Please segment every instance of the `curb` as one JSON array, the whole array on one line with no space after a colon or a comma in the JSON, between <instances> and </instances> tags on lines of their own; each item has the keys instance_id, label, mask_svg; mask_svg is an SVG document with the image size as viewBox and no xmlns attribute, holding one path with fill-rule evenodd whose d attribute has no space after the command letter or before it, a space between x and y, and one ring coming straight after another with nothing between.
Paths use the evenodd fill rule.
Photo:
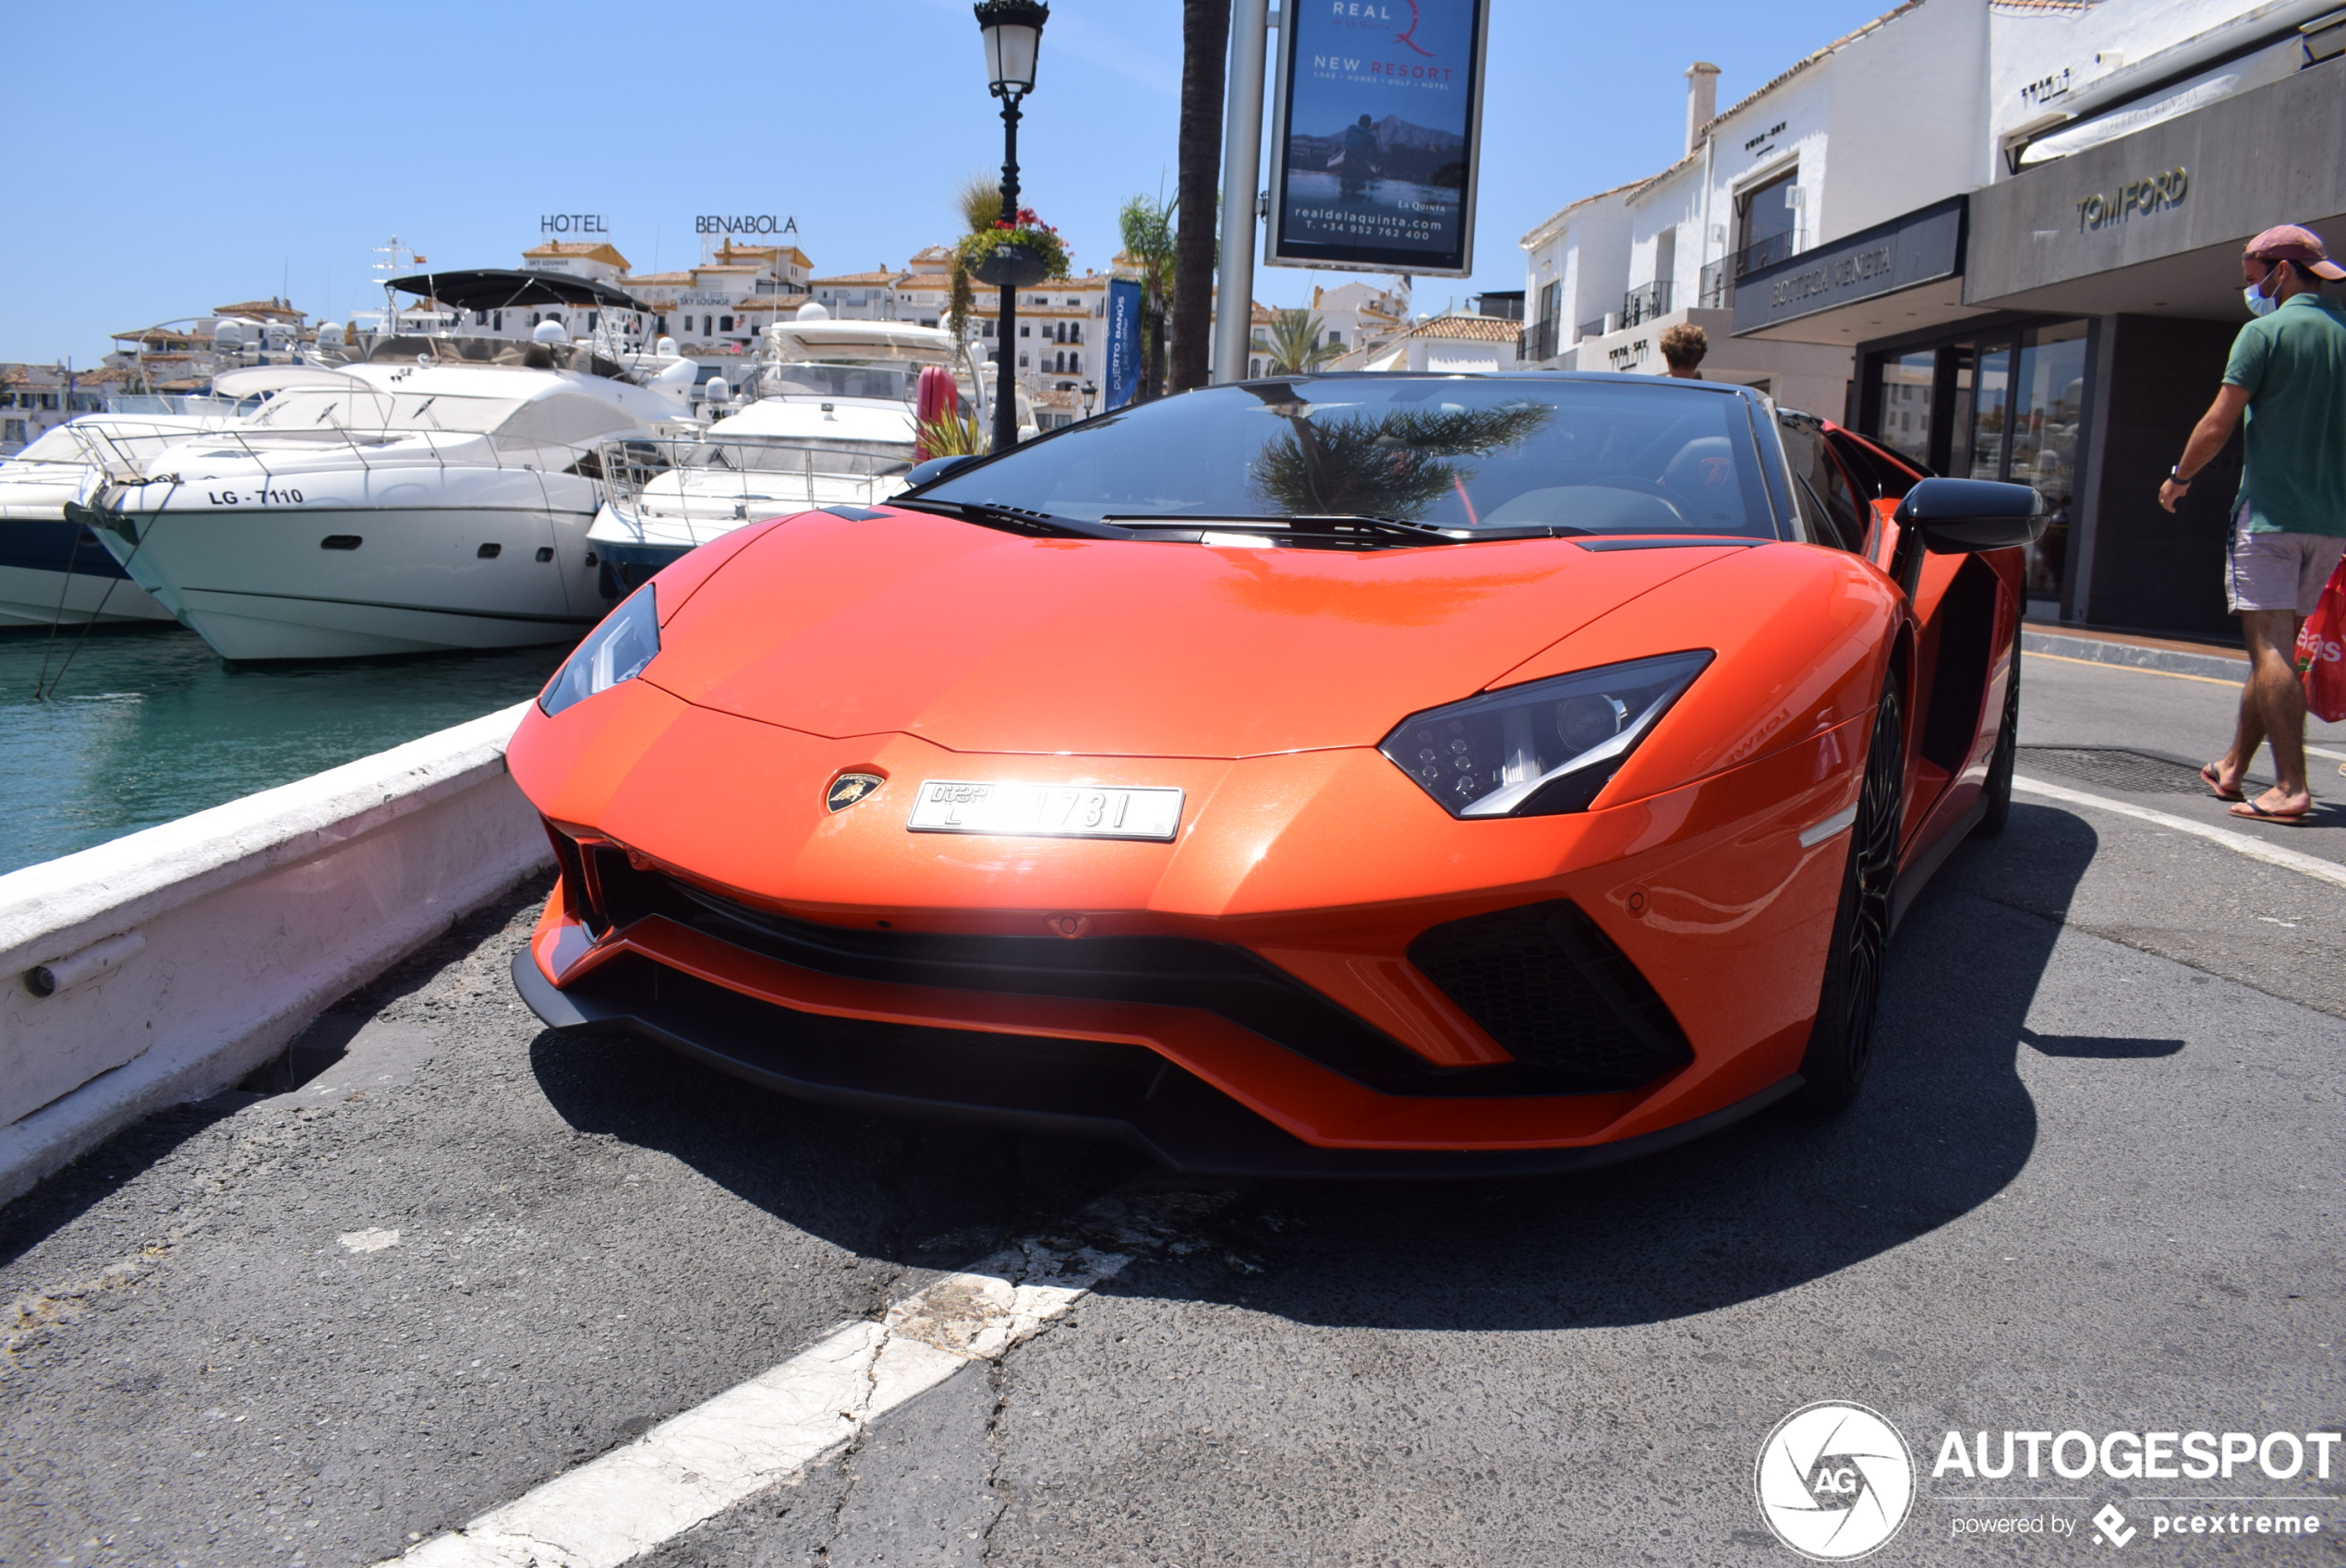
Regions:
<instances>
[{"instance_id":1,"label":"curb","mask_svg":"<svg viewBox=\"0 0 2346 1568\"><path fill-rule=\"evenodd\" d=\"M2245 659L2215 653L2200 653L2033 630L2023 627L2023 652L2044 654L2100 663L2204 677L2236 682L2244 681L2249 670Z\"/></svg>"},{"instance_id":2,"label":"curb","mask_svg":"<svg viewBox=\"0 0 2346 1568\"><path fill-rule=\"evenodd\" d=\"M524 704L399 747L0 877L0 1205L150 1113L224 1089L279 1050L323 1009L550 862L550 851L504 765L505 747Z\"/></svg>"}]
</instances>

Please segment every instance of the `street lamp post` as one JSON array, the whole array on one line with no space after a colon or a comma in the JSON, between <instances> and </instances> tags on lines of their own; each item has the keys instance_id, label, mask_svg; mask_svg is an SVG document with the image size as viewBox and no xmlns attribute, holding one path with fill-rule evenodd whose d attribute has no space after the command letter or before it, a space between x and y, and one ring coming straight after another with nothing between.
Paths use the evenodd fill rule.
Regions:
<instances>
[{"instance_id":1,"label":"street lamp post","mask_svg":"<svg viewBox=\"0 0 2346 1568\"><path fill-rule=\"evenodd\" d=\"M1040 38L1049 7L1036 0L980 0L973 9L985 42L991 94L1001 99L1006 147L1001 183L1002 218L1015 223L1018 211L1017 131L1022 98L1033 90ZM1005 281L1000 287L998 335L998 380L992 446L997 452L1009 450L1017 440L1014 328L1016 310L1016 283Z\"/></svg>"},{"instance_id":2,"label":"street lamp post","mask_svg":"<svg viewBox=\"0 0 2346 1568\"><path fill-rule=\"evenodd\" d=\"M1088 379L1081 384L1081 393L1083 402L1084 415L1087 419L1091 416L1099 390L1096 381Z\"/></svg>"}]
</instances>

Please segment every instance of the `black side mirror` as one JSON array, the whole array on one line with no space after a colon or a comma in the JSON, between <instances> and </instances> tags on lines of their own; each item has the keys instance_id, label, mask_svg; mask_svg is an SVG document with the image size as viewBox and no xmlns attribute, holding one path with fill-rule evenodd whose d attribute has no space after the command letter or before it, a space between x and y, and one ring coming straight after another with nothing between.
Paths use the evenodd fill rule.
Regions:
<instances>
[{"instance_id":1,"label":"black side mirror","mask_svg":"<svg viewBox=\"0 0 2346 1568\"><path fill-rule=\"evenodd\" d=\"M1901 502L1894 515L1903 527L1917 531L1929 552L1944 554L1970 553L2018 547L2036 542L2048 526L2044 499L2031 486L1971 479L1931 477L1917 482Z\"/></svg>"},{"instance_id":2,"label":"black side mirror","mask_svg":"<svg viewBox=\"0 0 2346 1568\"><path fill-rule=\"evenodd\" d=\"M914 489L943 479L982 460L982 454L965 454L932 458L914 465L906 476L906 489Z\"/></svg>"},{"instance_id":3,"label":"black side mirror","mask_svg":"<svg viewBox=\"0 0 2346 1568\"><path fill-rule=\"evenodd\" d=\"M1923 553L1965 554L2020 547L2038 541L2050 522L2042 497L2030 486L1973 479L1929 477L1915 482L1893 515L1901 531L1889 573L1911 597L1917 588Z\"/></svg>"}]
</instances>

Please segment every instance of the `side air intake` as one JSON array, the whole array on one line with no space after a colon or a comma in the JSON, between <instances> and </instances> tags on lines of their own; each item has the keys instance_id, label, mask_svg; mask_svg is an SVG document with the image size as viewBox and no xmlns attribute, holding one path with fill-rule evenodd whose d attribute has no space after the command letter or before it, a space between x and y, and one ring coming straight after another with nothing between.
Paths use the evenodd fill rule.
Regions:
<instances>
[{"instance_id":1,"label":"side air intake","mask_svg":"<svg viewBox=\"0 0 2346 1568\"><path fill-rule=\"evenodd\" d=\"M1520 1061L1568 1075L1590 1090L1632 1090L1687 1065L1693 1055L1682 1031L1651 985L1591 919L1570 901L1557 900L1487 913L1432 927L1409 947L1408 958L1475 1022Z\"/></svg>"}]
</instances>

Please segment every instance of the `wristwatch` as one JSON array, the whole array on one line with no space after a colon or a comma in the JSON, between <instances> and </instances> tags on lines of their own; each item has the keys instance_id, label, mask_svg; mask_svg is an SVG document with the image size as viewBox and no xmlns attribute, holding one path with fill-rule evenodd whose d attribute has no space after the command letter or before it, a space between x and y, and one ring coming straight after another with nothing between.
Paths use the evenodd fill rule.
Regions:
<instances>
[{"instance_id":1,"label":"wristwatch","mask_svg":"<svg viewBox=\"0 0 2346 1568\"><path fill-rule=\"evenodd\" d=\"M2179 488L2188 488L2193 482L2180 474L2180 464L2171 466L2169 480Z\"/></svg>"}]
</instances>

